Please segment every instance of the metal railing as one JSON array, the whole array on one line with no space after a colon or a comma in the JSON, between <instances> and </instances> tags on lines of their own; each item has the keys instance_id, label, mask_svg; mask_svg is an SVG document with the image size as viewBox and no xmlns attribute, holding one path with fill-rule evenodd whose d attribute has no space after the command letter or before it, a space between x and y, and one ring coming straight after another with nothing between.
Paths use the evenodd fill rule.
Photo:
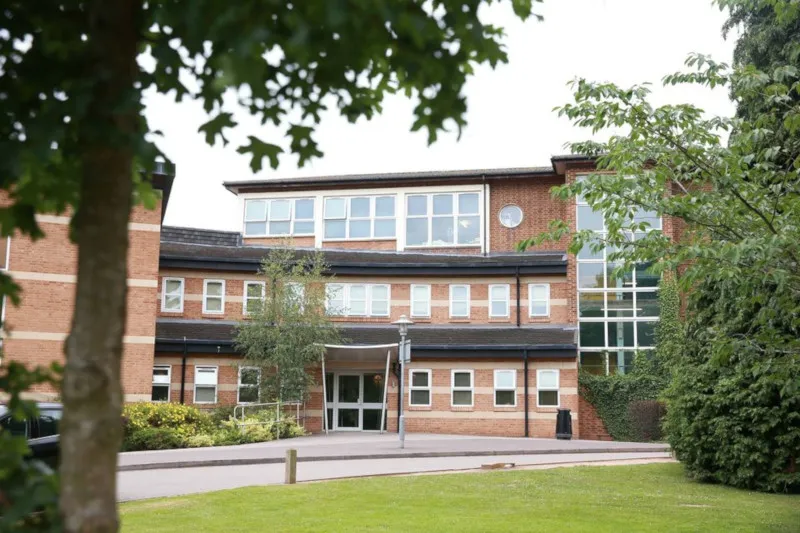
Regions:
<instances>
[{"instance_id":1,"label":"metal railing","mask_svg":"<svg viewBox=\"0 0 800 533\"><path fill-rule=\"evenodd\" d=\"M270 421L258 422L244 422L245 418L245 410L249 408L254 408L257 410L264 410L264 408L275 408L275 414L276 440L280 440L280 421L282 410L288 407L295 407L295 421L304 428L304 421L305 416L302 417L303 423L301 423L300 408L305 409L304 403L299 401L291 402L279 402L237 404L234 408L233 417L235 421L237 418L237 410L241 409L240 420L236 425L241 429L247 426L260 425L271 423Z\"/></svg>"}]
</instances>

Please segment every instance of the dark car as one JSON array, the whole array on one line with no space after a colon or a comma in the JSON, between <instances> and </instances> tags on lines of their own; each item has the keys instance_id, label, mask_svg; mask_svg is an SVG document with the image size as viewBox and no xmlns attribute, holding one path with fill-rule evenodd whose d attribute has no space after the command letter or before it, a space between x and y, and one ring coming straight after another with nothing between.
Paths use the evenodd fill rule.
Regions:
<instances>
[{"instance_id":1,"label":"dark car","mask_svg":"<svg viewBox=\"0 0 800 533\"><path fill-rule=\"evenodd\" d=\"M15 435L25 436L28 440L28 444L31 451L30 458L41 460L53 468L57 468L59 453L59 423L62 417L63 409L62 405L57 403L43 403L36 403L40 414L36 418L23 421L16 420L12 418L6 406L0 404L0 431L9 431Z\"/></svg>"}]
</instances>

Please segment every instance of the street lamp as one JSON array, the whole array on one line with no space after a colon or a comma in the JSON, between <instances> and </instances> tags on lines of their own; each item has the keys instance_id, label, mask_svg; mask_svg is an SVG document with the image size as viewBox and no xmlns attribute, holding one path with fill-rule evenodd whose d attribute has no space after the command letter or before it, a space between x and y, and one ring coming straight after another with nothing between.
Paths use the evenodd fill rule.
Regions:
<instances>
[{"instance_id":1,"label":"street lamp","mask_svg":"<svg viewBox=\"0 0 800 533\"><path fill-rule=\"evenodd\" d=\"M400 445L400 449L404 448L405 433L404 412L404 382L405 370L404 365L406 361L406 357L410 355L410 350L406 351L406 336L408 332L408 327L414 323L405 315L403 315L396 321L392 323L398 327L401 340L398 349L398 355L400 371L399 392L400 397L399 408L399 423L398 430Z\"/></svg>"}]
</instances>

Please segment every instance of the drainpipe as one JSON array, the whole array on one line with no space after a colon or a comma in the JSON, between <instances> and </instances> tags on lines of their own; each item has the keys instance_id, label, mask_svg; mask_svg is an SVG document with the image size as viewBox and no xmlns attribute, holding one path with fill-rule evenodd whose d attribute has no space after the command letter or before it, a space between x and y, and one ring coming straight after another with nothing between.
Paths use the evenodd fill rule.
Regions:
<instances>
[{"instance_id":1,"label":"drainpipe","mask_svg":"<svg viewBox=\"0 0 800 533\"><path fill-rule=\"evenodd\" d=\"M184 335L184 347L181 366L181 371L180 394L180 404L184 404L185 383L185 379L187 356L188 348L186 338Z\"/></svg>"},{"instance_id":2,"label":"drainpipe","mask_svg":"<svg viewBox=\"0 0 800 533\"><path fill-rule=\"evenodd\" d=\"M483 236L483 242L482 246L483 250L483 256L489 256L489 251L487 247L487 239L489 228L489 209L487 195L487 185L485 175L482 175L483 189L483 194L484 212L483 223L484 227Z\"/></svg>"},{"instance_id":3,"label":"drainpipe","mask_svg":"<svg viewBox=\"0 0 800 533\"><path fill-rule=\"evenodd\" d=\"M520 301L521 293L520 272L520 268L518 265L516 268L516 315L516 323L517 327L521 327L521 314Z\"/></svg>"},{"instance_id":4,"label":"drainpipe","mask_svg":"<svg viewBox=\"0 0 800 533\"><path fill-rule=\"evenodd\" d=\"M529 370L528 351L526 347L523 351L524 365L524 407L525 411L524 420L525 427L524 428L524 436L529 438L529 385L528 368Z\"/></svg>"}]
</instances>

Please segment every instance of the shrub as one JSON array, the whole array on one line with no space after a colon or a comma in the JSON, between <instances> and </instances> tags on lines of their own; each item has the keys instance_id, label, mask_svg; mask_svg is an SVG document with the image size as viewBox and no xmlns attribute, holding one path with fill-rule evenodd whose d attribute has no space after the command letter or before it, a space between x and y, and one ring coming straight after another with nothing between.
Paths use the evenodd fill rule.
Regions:
<instances>
[{"instance_id":1,"label":"shrub","mask_svg":"<svg viewBox=\"0 0 800 533\"><path fill-rule=\"evenodd\" d=\"M673 362L673 380L665 395L668 402L665 429L670 444L690 477L698 480L722 483L746 489L774 492L800 492L800 384L800 333L797 320L799 310L796 294L768 285L766 281L740 276L726 281L702 282L695 288L687 319L687 338L684 349Z\"/></svg>"},{"instance_id":2,"label":"shrub","mask_svg":"<svg viewBox=\"0 0 800 533\"><path fill-rule=\"evenodd\" d=\"M209 447L215 445L214 436L210 434L202 433L204 434L198 434L187 438L185 444L187 448Z\"/></svg>"},{"instance_id":3,"label":"shrub","mask_svg":"<svg viewBox=\"0 0 800 533\"><path fill-rule=\"evenodd\" d=\"M628 406L628 416L630 423L632 432L636 441L657 441L662 439L661 425L666 412L664 404L662 402L654 400L641 400L632 402Z\"/></svg>"},{"instance_id":4,"label":"shrub","mask_svg":"<svg viewBox=\"0 0 800 533\"><path fill-rule=\"evenodd\" d=\"M155 450L159 450L181 448L185 446L187 440L177 430L170 428L155 428L147 427L142 429L135 431L125 437L123 444L123 451Z\"/></svg>"},{"instance_id":5,"label":"shrub","mask_svg":"<svg viewBox=\"0 0 800 533\"><path fill-rule=\"evenodd\" d=\"M210 411L210 416L211 422L216 426L218 426L232 417L234 412L234 406L219 406Z\"/></svg>"},{"instance_id":6,"label":"shrub","mask_svg":"<svg viewBox=\"0 0 800 533\"><path fill-rule=\"evenodd\" d=\"M124 405L123 416L126 421L125 431L127 435L131 435L146 428L167 428L174 429L183 437L188 437L203 432L207 432L213 428L210 416L193 407L174 403L153 403L144 402Z\"/></svg>"}]
</instances>

